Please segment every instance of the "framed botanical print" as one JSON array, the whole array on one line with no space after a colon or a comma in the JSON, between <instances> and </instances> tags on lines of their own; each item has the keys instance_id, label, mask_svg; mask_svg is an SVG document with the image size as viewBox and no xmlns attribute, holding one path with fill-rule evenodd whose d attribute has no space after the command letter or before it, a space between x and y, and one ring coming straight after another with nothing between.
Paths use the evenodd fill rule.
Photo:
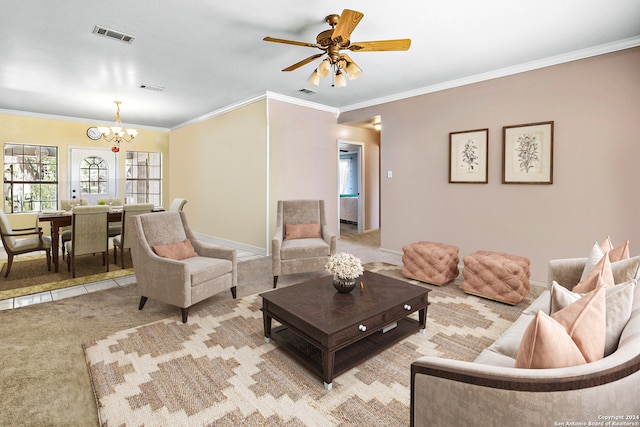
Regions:
<instances>
[{"instance_id":1,"label":"framed botanical print","mask_svg":"<svg viewBox=\"0 0 640 427\"><path fill-rule=\"evenodd\" d=\"M503 184L553 184L553 142L554 121L536 123L507 126L503 127Z\"/></svg>"},{"instance_id":2,"label":"framed botanical print","mask_svg":"<svg viewBox=\"0 0 640 427\"><path fill-rule=\"evenodd\" d=\"M449 168L449 183L488 183L488 128L450 133Z\"/></svg>"}]
</instances>

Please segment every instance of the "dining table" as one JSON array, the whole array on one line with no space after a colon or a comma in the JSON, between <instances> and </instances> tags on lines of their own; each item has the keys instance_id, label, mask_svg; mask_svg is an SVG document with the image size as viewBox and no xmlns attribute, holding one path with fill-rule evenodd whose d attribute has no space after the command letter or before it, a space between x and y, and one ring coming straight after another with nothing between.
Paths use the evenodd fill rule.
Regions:
<instances>
[{"instance_id":1,"label":"dining table","mask_svg":"<svg viewBox=\"0 0 640 427\"><path fill-rule=\"evenodd\" d=\"M72 210L66 211L44 211L39 213L38 220L40 222L49 222L52 244L52 257L55 273L58 273L59 269L60 230L61 228L69 226L72 224ZM120 222L122 218L123 207L111 207L108 214L108 222ZM154 208L153 212L159 212L165 210L162 208Z\"/></svg>"}]
</instances>

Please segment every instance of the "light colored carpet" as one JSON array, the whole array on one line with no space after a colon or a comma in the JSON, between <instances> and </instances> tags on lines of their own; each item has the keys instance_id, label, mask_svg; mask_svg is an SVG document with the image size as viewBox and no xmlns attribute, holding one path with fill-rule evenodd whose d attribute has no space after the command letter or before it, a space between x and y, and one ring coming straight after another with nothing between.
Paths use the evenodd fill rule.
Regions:
<instances>
[{"instance_id":1,"label":"light colored carpet","mask_svg":"<svg viewBox=\"0 0 640 427\"><path fill-rule=\"evenodd\" d=\"M421 355L431 355L471 361L499 336L537 295L533 293L522 303L515 307L463 294L458 282L441 287L422 285L431 288L426 334L414 334L387 350L334 379L332 391L325 391L322 380L301 366L275 344L264 342L261 306L263 300L257 295L206 307L193 313L186 326L176 317L118 332L105 338L85 343L85 352L102 425L124 426L152 425L181 426L264 426L329 426L404 426L409 424L410 363ZM399 267L385 263L369 263L367 269L400 278Z\"/></svg>"}]
</instances>

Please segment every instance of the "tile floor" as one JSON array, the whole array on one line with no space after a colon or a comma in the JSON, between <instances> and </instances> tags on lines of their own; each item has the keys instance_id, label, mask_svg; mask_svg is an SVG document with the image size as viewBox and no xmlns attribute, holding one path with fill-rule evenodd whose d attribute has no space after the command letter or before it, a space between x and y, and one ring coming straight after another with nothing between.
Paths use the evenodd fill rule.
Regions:
<instances>
[{"instance_id":1,"label":"tile floor","mask_svg":"<svg viewBox=\"0 0 640 427\"><path fill-rule=\"evenodd\" d=\"M103 290L120 286L127 286L136 282L135 275L130 275L112 279L80 285L73 287L38 293L4 300L0 300L0 310L14 309L34 304L54 301L96 291ZM243 250L237 250L238 261L259 257L260 256ZM0 259L6 259L6 253L0 247Z\"/></svg>"}]
</instances>

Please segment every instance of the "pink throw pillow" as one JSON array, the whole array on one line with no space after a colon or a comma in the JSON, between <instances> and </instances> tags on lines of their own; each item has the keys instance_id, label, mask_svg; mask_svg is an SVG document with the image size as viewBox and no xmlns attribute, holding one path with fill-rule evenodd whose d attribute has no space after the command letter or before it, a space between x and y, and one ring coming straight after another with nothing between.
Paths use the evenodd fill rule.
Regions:
<instances>
[{"instance_id":1,"label":"pink throw pillow","mask_svg":"<svg viewBox=\"0 0 640 427\"><path fill-rule=\"evenodd\" d=\"M600 275L604 286L611 286L615 285L615 281L609 256L609 252L607 252L586 276L576 285L572 289L573 292L582 293L590 292L596 288L600 279L598 278Z\"/></svg>"},{"instance_id":2,"label":"pink throw pillow","mask_svg":"<svg viewBox=\"0 0 640 427\"><path fill-rule=\"evenodd\" d=\"M285 239L287 240L307 238L320 238L320 223L316 224L285 224Z\"/></svg>"},{"instance_id":3,"label":"pink throw pillow","mask_svg":"<svg viewBox=\"0 0 640 427\"><path fill-rule=\"evenodd\" d=\"M611 262L615 262L630 258L629 251L629 241L627 241L614 248L609 251L609 257Z\"/></svg>"},{"instance_id":4,"label":"pink throw pillow","mask_svg":"<svg viewBox=\"0 0 640 427\"><path fill-rule=\"evenodd\" d=\"M516 358L515 367L520 368L540 369L565 367L578 365L602 359L604 355L606 328L605 286L599 286L598 288L561 310L550 316L540 310L524 332Z\"/></svg>"},{"instance_id":5,"label":"pink throw pillow","mask_svg":"<svg viewBox=\"0 0 640 427\"><path fill-rule=\"evenodd\" d=\"M186 240L169 244L156 246L151 247L158 256L170 259L176 260L180 260L192 257L198 256L189 240L187 238Z\"/></svg>"}]
</instances>

